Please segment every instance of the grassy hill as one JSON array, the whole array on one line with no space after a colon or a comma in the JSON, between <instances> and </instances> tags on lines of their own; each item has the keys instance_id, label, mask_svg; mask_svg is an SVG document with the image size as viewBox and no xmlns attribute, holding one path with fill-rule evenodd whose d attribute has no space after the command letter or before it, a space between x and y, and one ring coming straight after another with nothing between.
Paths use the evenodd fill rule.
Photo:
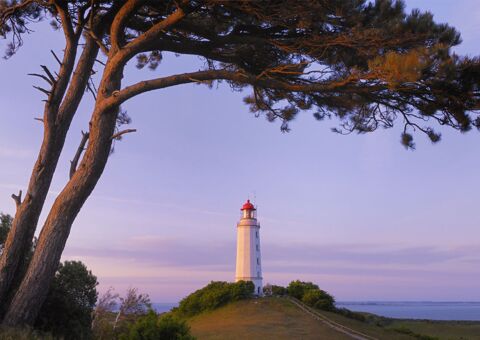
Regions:
<instances>
[{"instance_id":1,"label":"grassy hill","mask_svg":"<svg viewBox=\"0 0 480 340\"><path fill-rule=\"evenodd\" d=\"M289 301L282 298L263 298L236 302L210 312L203 313L189 320L192 332L199 340L206 339L300 339L326 339L337 340L350 339L352 338L335 330L305 313ZM366 325L358 322L362 326L368 326L370 333L366 333L377 337L381 336L385 339L414 339L410 336L399 334L390 330L385 330L379 327ZM355 320L345 319L351 323L356 324Z\"/></svg>"},{"instance_id":2,"label":"grassy hill","mask_svg":"<svg viewBox=\"0 0 480 340\"><path fill-rule=\"evenodd\" d=\"M287 299L281 298L262 298L235 302L213 311L203 313L190 319L189 323L193 333L199 340L208 339L247 339L251 340L260 339L323 339L334 340L353 339L308 315ZM480 340L480 322L454 322L410 321L390 320L386 322L382 318L384 326L382 327L347 318L334 313L323 312L319 313L340 324L378 339L398 340L405 339L461 339ZM403 331L403 334L395 330Z\"/></svg>"}]
</instances>

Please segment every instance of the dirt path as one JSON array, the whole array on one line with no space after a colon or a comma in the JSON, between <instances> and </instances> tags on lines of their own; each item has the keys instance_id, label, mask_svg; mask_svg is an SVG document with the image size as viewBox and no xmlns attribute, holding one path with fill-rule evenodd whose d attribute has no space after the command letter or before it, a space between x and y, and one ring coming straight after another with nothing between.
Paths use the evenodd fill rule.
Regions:
<instances>
[{"instance_id":1,"label":"dirt path","mask_svg":"<svg viewBox=\"0 0 480 340\"><path fill-rule=\"evenodd\" d=\"M287 299L299 308L306 313L310 315L314 318L322 322L328 326L346 335L351 337L352 339L361 340L378 340L378 339L368 335L347 327L336 322L322 315L313 309L297 300L289 297L285 298Z\"/></svg>"}]
</instances>

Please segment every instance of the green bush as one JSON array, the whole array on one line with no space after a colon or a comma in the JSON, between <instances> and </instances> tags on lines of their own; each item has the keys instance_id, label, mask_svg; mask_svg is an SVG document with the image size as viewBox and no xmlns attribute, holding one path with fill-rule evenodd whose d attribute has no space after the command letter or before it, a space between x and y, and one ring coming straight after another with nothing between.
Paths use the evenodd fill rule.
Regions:
<instances>
[{"instance_id":1,"label":"green bush","mask_svg":"<svg viewBox=\"0 0 480 340\"><path fill-rule=\"evenodd\" d=\"M287 291L288 295L300 300L302 300L303 297L306 291L311 290L319 290L318 286L310 282L305 282L297 280L290 282L289 286L288 284Z\"/></svg>"},{"instance_id":2,"label":"green bush","mask_svg":"<svg viewBox=\"0 0 480 340\"><path fill-rule=\"evenodd\" d=\"M128 334L120 336L120 340L156 340L160 339L165 340L192 340L196 339L190 334L190 329L186 322L176 318L170 314L166 314L159 317L154 311L150 310L146 315L140 317L129 327Z\"/></svg>"},{"instance_id":3,"label":"green bush","mask_svg":"<svg viewBox=\"0 0 480 340\"><path fill-rule=\"evenodd\" d=\"M310 282L304 282L297 280L293 281L288 285L287 290L288 295L300 300L309 306L313 307L313 308L331 311L335 311L335 300L331 295L324 291L320 289L317 285Z\"/></svg>"},{"instance_id":4,"label":"green bush","mask_svg":"<svg viewBox=\"0 0 480 340\"><path fill-rule=\"evenodd\" d=\"M235 283L221 282L215 282L213 281L202 289L196 291L179 302L179 307L175 309L175 312L183 316L192 316L207 310L212 310L217 308L230 302L246 299L251 297L254 291L254 284L249 281L240 281Z\"/></svg>"},{"instance_id":5,"label":"green bush","mask_svg":"<svg viewBox=\"0 0 480 340\"><path fill-rule=\"evenodd\" d=\"M272 295L277 296L282 296L287 295L287 289L284 287L276 285L272 285L271 289L272 291Z\"/></svg>"},{"instance_id":6,"label":"green bush","mask_svg":"<svg viewBox=\"0 0 480 340\"><path fill-rule=\"evenodd\" d=\"M305 292L302 298L302 302L314 308L324 310L330 310L330 311L335 309L333 297L324 291L319 289L315 290L316 289L310 289Z\"/></svg>"},{"instance_id":7,"label":"green bush","mask_svg":"<svg viewBox=\"0 0 480 340\"><path fill-rule=\"evenodd\" d=\"M63 337L69 339L90 339L92 336L91 326L92 320L92 315L97 298L97 278L86 267L81 261L65 261L59 268L52 283L46 300L42 307L35 325L36 329L51 332L54 336Z\"/></svg>"}]
</instances>

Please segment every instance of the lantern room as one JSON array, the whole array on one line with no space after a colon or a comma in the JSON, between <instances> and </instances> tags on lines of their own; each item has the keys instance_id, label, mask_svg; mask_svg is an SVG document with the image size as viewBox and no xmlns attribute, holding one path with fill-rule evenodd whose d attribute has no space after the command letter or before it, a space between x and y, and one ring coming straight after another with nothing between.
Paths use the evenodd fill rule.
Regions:
<instances>
[{"instance_id":1,"label":"lantern room","mask_svg":"<svg viewBox=\"0 0 480 340\"><path fill-rule=\"evenodd\" d=\"M256 217L256 210L254 206L250 201L251 200L247 200L243 205L241 209L241 218L246 219L255 219Z\"/></svg>"}]
</instances>

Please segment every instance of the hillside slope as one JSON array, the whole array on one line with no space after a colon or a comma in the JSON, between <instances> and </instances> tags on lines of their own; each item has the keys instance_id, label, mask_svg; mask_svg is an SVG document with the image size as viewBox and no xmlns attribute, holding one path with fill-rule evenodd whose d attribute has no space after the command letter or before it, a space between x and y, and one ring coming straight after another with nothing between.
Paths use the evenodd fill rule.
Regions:
<instances>
[{"instance_id":1,"label":"hillside slope","mask_svg":"<svg viewBox=\"0 0 480 340\"><path fill-rule=\"evenodd\" d=\"M213 311L199 315L189 320L192 332L199 340L208 339L247 339L251 340L260 339L302 339L306 340L315 339L341 340L353 338L339 332L304 312L288 300L280 298L262 298L233 303ZM414 338L374 326L355 322L351 320L343 318L351 328L358 326L362 332L380 339L397 340ZM342 317L335 321L342 323Z\"/></svg>"}]
</instances>

